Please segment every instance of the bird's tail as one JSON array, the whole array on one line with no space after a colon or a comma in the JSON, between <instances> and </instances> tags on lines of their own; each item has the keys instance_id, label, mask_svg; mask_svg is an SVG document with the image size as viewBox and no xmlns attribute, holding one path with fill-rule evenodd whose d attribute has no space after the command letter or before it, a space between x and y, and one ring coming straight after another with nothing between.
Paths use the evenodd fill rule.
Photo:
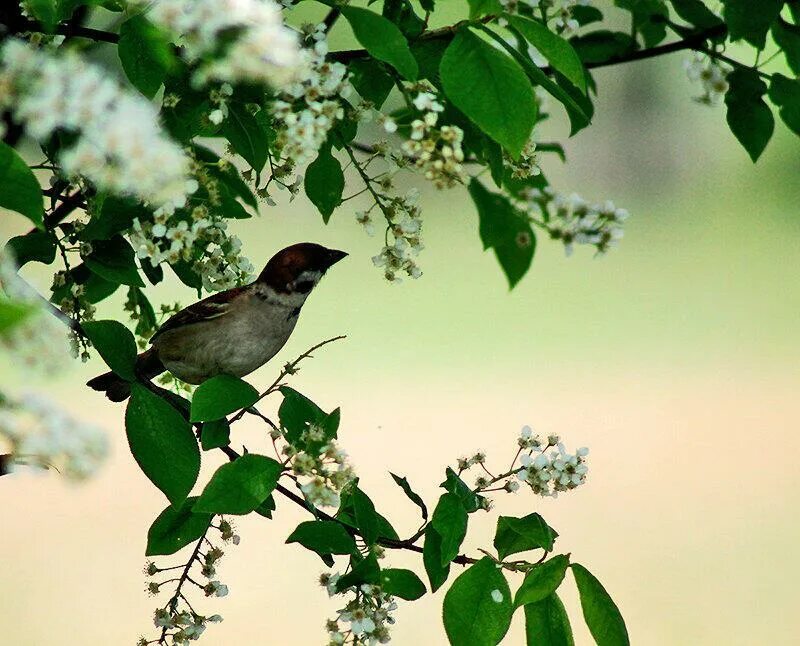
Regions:
<instances>
[{"instance_id":1,"label":"bird's tail","mask_svg":"<svg viewBox=\"0 0 800 646\"><path fill-rule=\"evenodd\" d=\"M86 385L99 392L104 392L107 398L114 402L122 402L131 395L131 384L113 372L107 372L88 381ZM137 356L136 368L137 376L142 379L151 379L165 371L164 367L153 348Z\"/></svg>"}]
</instances>

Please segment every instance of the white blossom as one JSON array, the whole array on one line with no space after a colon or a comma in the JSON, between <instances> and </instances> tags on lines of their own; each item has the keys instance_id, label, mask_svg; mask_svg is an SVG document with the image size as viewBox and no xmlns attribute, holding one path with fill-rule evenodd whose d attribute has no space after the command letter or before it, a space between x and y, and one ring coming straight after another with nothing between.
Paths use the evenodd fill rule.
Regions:
<instances>
[{"instance_id":1,"label":"white blossom","mask_svg":"<svg viewBox=\"0 0 800 646\"><path fill-rule=\"evenodd\" d=\"M700 82L704 93L695 99L699 102L708 105L717 105L728 90L728 84L727 77L730 72L730 68L711 57L698 51L691 61L685 61L684 66L690 81Z\"/></svg>"}]
</instances>

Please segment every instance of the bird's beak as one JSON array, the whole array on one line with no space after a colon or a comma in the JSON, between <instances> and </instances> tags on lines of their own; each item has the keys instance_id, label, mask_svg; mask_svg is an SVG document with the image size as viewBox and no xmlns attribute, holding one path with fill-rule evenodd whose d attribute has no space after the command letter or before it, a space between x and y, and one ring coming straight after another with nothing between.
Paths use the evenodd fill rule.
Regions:
<instances>
[{"instance_id":1,"label":"bird's beak","mask_svg":"<svg viewBox=\"0 0 800 646\"><path fill-rule=\"evenodd\" d=\"M349 255L347 253L339 250L329 249L327 252L327 266L328 268L335 264Z\"/></svg>"}]
</instances>

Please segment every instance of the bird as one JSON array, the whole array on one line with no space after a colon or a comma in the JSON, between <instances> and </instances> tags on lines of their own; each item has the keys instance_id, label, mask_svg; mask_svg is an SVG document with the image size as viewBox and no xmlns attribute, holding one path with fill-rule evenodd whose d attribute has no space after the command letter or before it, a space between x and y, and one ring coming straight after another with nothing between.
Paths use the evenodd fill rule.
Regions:
<instances>
[{"instance_id":1,"label":"bird","mask_svg":"<svg viewBox=\"0 0 800 646\"><path fill-rule=\"evenodd\" d=\"M166 371L183 381L195 385L220 374L244 377L268 362L286 343L295 327L303 304L329 268L347 256L346 252L327 248L316 243L302 242L284 248L272 257L254 282L214 294L177 312L158 329L150 340L151 348L137 356L135 371L139 379L150 380ZM122 402L131 395L131 383L111 371L87 381L87 386L106 395L111 401Z\"/></svg>"}]
</instances>

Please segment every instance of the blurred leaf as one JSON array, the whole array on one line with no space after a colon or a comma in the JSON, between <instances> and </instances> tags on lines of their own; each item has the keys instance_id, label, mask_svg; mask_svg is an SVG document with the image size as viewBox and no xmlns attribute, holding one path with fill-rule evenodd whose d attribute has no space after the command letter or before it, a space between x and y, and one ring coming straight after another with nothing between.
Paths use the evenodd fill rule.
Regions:
<instances>
[{"instance_id":1,"label":"blurred leaf","mask_svg":"<svg viewBox=\"0 0 800 646\"><path fill-rule=\"evenodd\" d=\"M134 251L128 242L121 235L116 235L108 240L97 240L92 242L93 251L84 260L87 267L93 272L112 283L144 287L144 283L139 275L136 265Z\"/></svg>"},{"instance_id":2,"label":"blurred leaf","mask_svg":"<svg viewBox=\"0 0 800 646\"><path fill-rule=\"evenodd\" d=\"M477 179L472 179L469 185L469 192L478 210L480 225L480 234L484 249L493 249L500 264L508 280L510 288L514 287L527 272L532 262L536 244L535 235L526 217L517 210L504 195L489 192Z\"/></svg>"},{"instance_id":3,"label":"blurred leaf","mask_svg":"<svg viewBox=\"0 0 800 646\"><path fill-rule=\"evenodd\" d=\"M581 27L594 22L598 22L603 20L603 14L599 9L590 5L573 5L570 10L573 18Z\"/></svg>"},{"instance_id":4,"label":"blurred leaf","mask_svg":"<svg viewBox=\"0 0 800 646\"><path fill-rule=\"evenodd\" d=\"M428 516L428 510L422 498L416 493L412 489L406 477L401 477L390 472L390 475L398 486L400 486L408 498L416 505L420 508L423 520L427 520Z\"/></svg>"},{"instance_id":5,"label":"blurred leaf","mask_svg":"<svg viewBox=\"0 0 800 646\"><path fill-rule=\"evenodd\" d=\"M641 35L646 47L652 47L665 39L667 32L667 21L669 17L669 12L664 0L615 0L615 5L629 11L633 18L633 27Z\"/></svg>"},{"instance_id":6,"label":"blurred leaf","mask_svg":"<svg viewBox=\"0 0 800 646\"><path fill-rule=\"evenodd\" d=\"M20 213L26 217L39 228L43 228L44 203L40 186L36 178L25 162L14 149L0 141L0 207Z\"/></svg>"},{"instance_id":7,"label":"blurred leaf","mask_svg":"<svg viewBox=\"0 0 800 646\"><path fill-rule=\"evenodd\" d=\"M268 147L269 135L263 126L249 110L242 104L231 102L228 107L229 114L222 124L221 133L230 143L236 153L246 160L256 172L260 172L265 166L268 156Z\"/></svg>"},{"instance_id":8,"label":"blurred leaf","mask_svg":"<svg viewBox=\"0 0 800 646\"><path fill-rule=\"evenodd\" d=\"M212 518L211 514L193 512L192 508L197 497L190 497L177 507L169 506L158 516L149 529L147 541L146 556L167 555L174 554L187 545L201 538L207 530Z\"/></svg>"},{"instance_id":9,"label":"blurred leaf","mask_svg":"<svg viewBox=\"0 0 800 646\"><path fill-rule=\"evenodd\" d=\"M790 24L784 21L779 19L772 26L771 33L776 43L782 50L790 69L796 74L800 74L800 26Z\"/></svg>"},{"instance_id":10,"label":"blurred leaf","mask_svg":"<svg viewBox=\"0 0 800 646\"><path fill-rule=\"evenodd\" d=\"M196 482L200 466L200 452L190 425L176 409L164 400L135 382L132 386L132 394L127 407L125 421L128 440L133 456L145 474L167 497L174 507L184 501Z\"/></svg>"},{"instance_id":11,"label":"blurred leaf","mask_svg":"<svg viewBox=\"0 0 800 646\"><path fill-rule=\"evenodd\" d=\"M779 114L786 125L795 133L800 135L800 80L794 79L790 79L776 72L772 77L769 93L770 98L774 104L780 107Z\"/></svg>"},{"instance_id":12,"label":"blurred leaf","mask_svg":"<svg viewBox=\"0 0 800 646\"><path fill-rule=\"evenodd\" d=\"M423 549L423 563L431 585L431 591L434 592L440 588L447 579L450 568L450 561L443 565L443 561L441 548L442 538L440 534L429 524L425 529Z\"/></svg>"},{"instance_id":13,"label":"blurred leaf","mask_svg":"<svg viewBox=\"0 0 800 646\"><path fill-rule=\"evenodd\" d=\"M367 9L346 6L342 8L342 14L349 22L356 38L374 58L390 64L406 79L412 81L417 80L418 68L416 61L412 55L405 37L398 27L389 20L378 14Z\"/></svg>"},{"instance_id":14,"label":"blurred leaf","mask_svg":"<svg viewBox=\"0 0 800 646\"><path fill-rule=\"evenodd\" d=\"M24 235L17 236L9 239L5 248L11 251L18 266L21 267L28 262L32 261L50 264L54 261L56 253L56 245L52 234L43 230L35 229Z\"/></svg>"},{"instance_id":15,"label":"blurred leaf","mask_svg":"<svg viewBox=\"0 0 800 646\"><path fill-rule=\"evenodd\" d=\"M444 566L451 561L458 555L460 547L466 535L467 530L468 516L467 512L458 496L448 492L441 496L433 513L431 524L441 538L441 565Z\"/></svg>"},{"instance_id":16,"label":"blurred leaf","mask_svg":"<svg viewBox=\"0 0 800 646\"><path fill-rule=\"evenodd\" d=\"M379 110L385 101L394 86L394 82L390 74L385 71L380 62L372 59L356 59L349 63L350 79L352 85L362 98L373 103L375 108Z\"/></svg>"},{"instance_id":17,"label":"blurred leaf","mask_svg":"<svg viewBox=\"0 0 800 646\"><path fill-rule=\"evenodd\" d=\"M380 582L381 590L384 594L388 594L406 600L413 601L422 597L426 592L426 588L424 584L416 574L412 570L391 568L382 570Z\"/></svg>"},{"instance_id":18,"label":"blurred leaf","mask_svg":"<svg viewBox=\"0 0 800 646\"><path fill-rule=\"evenodd\" d=\"M318 521L308 521L300 523L286 540L286 543L298 543L307 549L320 555L333 554L338 554L342 555L351 554L357 550L356 543L354 539L344 528L340 523L333 521Z\"/></svg>"},{"instance_id":19,"label":"blurred leaf","mask_svg":"<svg viewBox=\"0 0 800 646\"><path fill-rule=\"evenodd\" d=\"M468 0L470 9L469 16L470 20L474 20L485 15L496 15L502 13L504 10L499 0Z\"/></svg>"},{"instance_id":20,"label":"blurred leaf","mask_svg":"<svg viewBox=\"0 0 800 646\"><path fill-rule=\"evenodd\" d=\"M451 646L494 646L500 642L508 630L512 615L511 593L505 577L490 558L485 557L465 570L455 581L445 596L443 607L443 622Z\"/></svg>"},{"instance_id":21,"label":"blurred leaf","mask_svg":"<svg viewBox=\"0 0 800 646\"><path fill-rule=\"evenodd\" d=\"M58 20L56 0L25 0L24 7L29 14L35 19L40 22L46 33L52 33Z\"/></svg>"},{"instance_id":22,"label":"blurred leaf","mask_svg":"<svg viewBox=\"0 0 800 646\"><path fill-rule=\"evenodd\" d=\"M722 24L722 20L717 16L700 0L670 0L676 13L685 21L701 29L707 29Z\"/></svg>"},{"instance_id":23,"label":"blurred leaf","mask_svg":"<svg viewBox=\"0 0 800 646\"><path fill-rule=\"evenodd\" d=\"M540 602L524 605L526 636L526 642L528 646L574 646L571 626L564 606L559 597L554 593Z\"/></svg>"},{"instance_id":24,"label":"blurred leaf","mask_svg":"<svg viewBox=\"0 0 800 646\"><path fill-rule=\"evenodd\" d=\"M565 555L558 555L536 566L527 572L522 584L516 594L514 602L515 608L531 603L539 602L553 594L560 585L565 576L566 570L569 565L569 557Z\"/></svg>"},{"instance_id":25,"label":"blurred leaf","mask_svg":"<svg viewBox=\"0 0 800 646\"><path fill-rule=\"evenodd\" d=\"M604 30L597 30L584 35L573 37L570 41L582 61L586 64L601 64L620 57L638 49L636 42L629 34Z\"/></svg>"},{"instance_id":26,"label":"blurred leaf","mask_svg":"<svg viewBox=\"0 0 800 646\"><path fill-rule=\"evenodd\" d=\"M4 298L0 297L0 334L6 334L22 322L36 310L29 304L11 301Z\"/></svg>"},{"instance_id":27,"label":"blurred leaf","mask_svg":"<svg viewBox=\"0 0 800 646\"><path fill-rule=\"evenodd\" d=\"M201 448L205 451L214 449L230 445L230 426L226 419L217 419L215 420L207 421L202 424L201 431Z\"/></svg>"},{"instance_id":28,"label":"blurred leaf","mask_svg":"<svg viewBox=\"0 0 800 646\"><path fill-rule=\"evenodd\" d=\"M136 381L135 367L137 356L137 346L133 336L126 326L116 320L103 320L99 321L86 321L82 326L92 344L112 371L119 376L128 381Z\"/></svg>"},{"instance_id":29,"label":"blurred leaf","mask_svg":"<svg viewBox=\"0 0 800 646\"><path fill-rule=\"evenodd\" d=\"M167 74L174 64L174 57L169 41L159 28L152 23L141 13L126 20L121 24L119 34L118 53L124 72L132 84L148 99L152 99L166 79Z\"/></svg>"},{"instance_id":30,"label":"blurred leaf","mask_svg":"<svg viewBox=\"0 0 800 646\"><path fill-rule=\"evenodd\" d=\"M200 384L194 393L192 399L190 421L195 422L217 420L225 417L229 414L244 408L250 407L258 400L259 394L255 388L239 378L225 374L220 374L209 379Z\"/></svg>"},{"instance_id":31,"label":"blurred leaf","mask_svg":"<svg viewBox=\"0 0 800 646\"><path fill-rule=\"evenodd\" d=\"M553 68L563 74L568 80L585 93L587 91L586 80L583 65L580 58L570 43L563 38L546 27L542 23L519 16L510 16L509 21L524 37L526 41L535 47L548 61Z\"/></svg>"},{"instance_id":32,"label":"blurred leaf","mask_svg":"<svg viewBox=\"0 0 800 646\"><path fill-rule=\"evenodd\" d=\"M307 167L304 182L305 191L309 199L318 209L322 215L323 221L327 224L335 208L341 204L345 181L340 162L331 154L331 144L323 146L319 151L317 158Z\"/></svg>"},{"instance_id":33,"label":"blurred leaf","mask_svg":"<svg viewBox=\"0 0 800 646\"><path fill-rule=\"evenodd\" d=\"M578 589L584 618L588 627L598 646L628 646L630 643L625 623L618 608L599 581L584 566L572 562L571 567Z\"/></svg>"},{"instance_id":34,"label":"blurred leaf","mask_svg":"<svg viewBox=\"0 0 800 646\"><path fill-rule=\"evenodd\" d=\"M774 131L774 116L762 96L767 92L767 87L754 68L737 68L729 74L728 81L730 86L725 98L727 109L727 121L733 133L747 151L754 163L758 159L766 147Z\"/></svg>"},{"instance_id":35,"label":"blurred leaf","mask_svg":"<svg viewBox=\"0 0 800 646\"><path fill-rule=\"evenodd\" d=\"M499 559L504 559L510 555L534 549L543 549L548 552L552 550L557 533L550 527L538 513L533 513L521 518L502 516L498 517L496 532L493 544L498 553Z\"/></svg>"},{"instance_id":36,"label":"blurred leaf","mask_svg":"<svg viewBox=\"0 0 800 646\"><path fill-rule=\"evenodd\" d=\"M760 50L764 49L766 42L766 36L772 23L777 19L784 4L783 0L761 0L757 3L750 0L723 0L723 16L728 26L730 38L733 41L744 39L755 47Z\"/></svg>"},{"instance_id":37,"label":"blurred leaf","mask_svg":"<svg viewBox=\"0 0 800 646\"><path fill-rule=\"evenodd\" d=\"M477 36L467 28L463 28L456 35L442 58L440 66L441 81L448 99L484 132L504 147L516 159L527 142L536 122L536 104L532 87L525 73L517 62Z\"/></svg>"},{"instance_id":38,"label":"blurred leaf","mask_svg":"<svg viewBox=\"0 0 800 646\"><path fill-rule=\"evenodd\" d=\"M268 457L252 453L248 453L218 468L193 507L193 511L220 514L244 515L253 511L263 503L276 487L277 481L283 469L280 463Z\"/></svg>"}]
</instances>

